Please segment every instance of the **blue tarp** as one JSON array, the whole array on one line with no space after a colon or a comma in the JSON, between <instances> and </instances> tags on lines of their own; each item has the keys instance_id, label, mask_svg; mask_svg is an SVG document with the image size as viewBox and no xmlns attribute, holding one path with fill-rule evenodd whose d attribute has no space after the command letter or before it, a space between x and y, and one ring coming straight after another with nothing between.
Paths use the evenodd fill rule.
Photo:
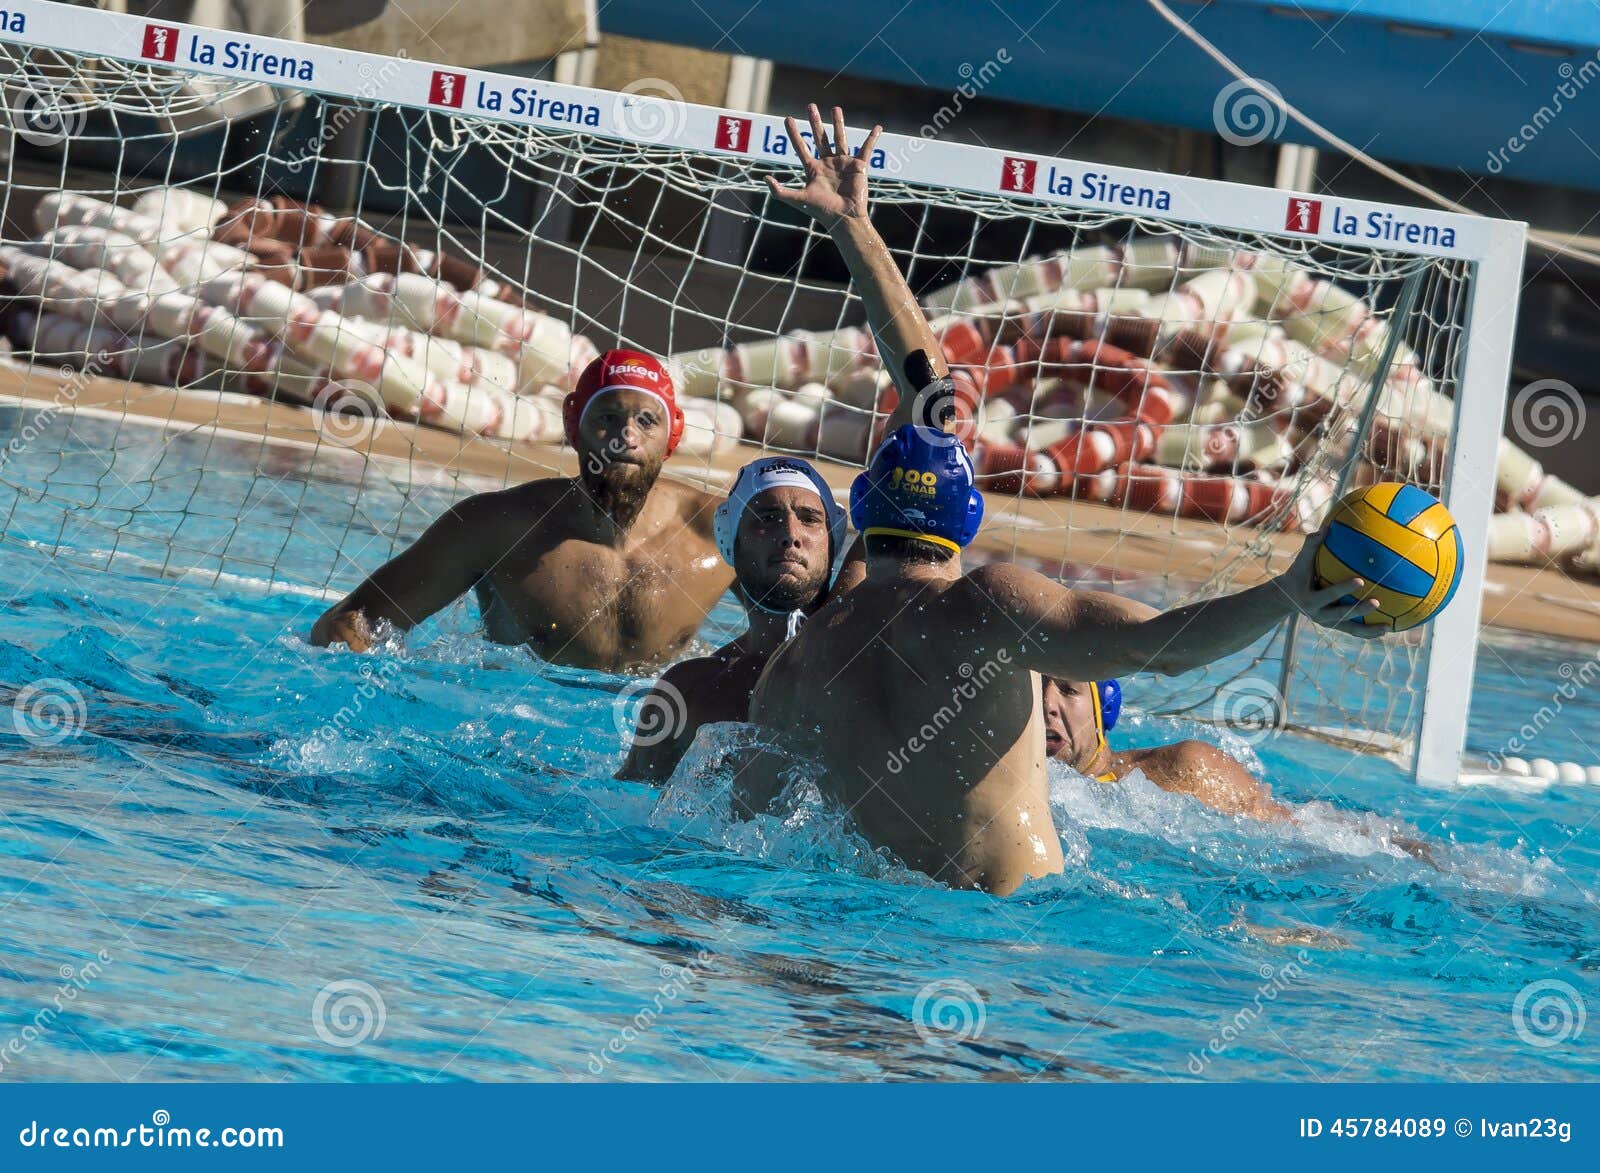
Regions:
<instances>
[{"instance_id":1,"label":"blue tarp","mask_svg":"<svg viewBox=\"0 0 1600 1173\"><path fill-rule=\"evenodd\" d=\"M1600 7L1586 0L1365 0L1356 4L1316 0L1219 0L1208 5L1172 3L1173 9L1253 76L1265 80L1303 111L1376 157L1566 186L1600 188ZM769 58L785 64L951 91L1004 47L1011 61L991 77L984 93L1000 99L1203 130L1214 129L1218 94L1234 79L1138 0L864 0L820 9L739 0L609 0L600 7L601 31ZM1290 120L1277 134L1278 140L1320 145Z\"/></svg>"}]
</instances>

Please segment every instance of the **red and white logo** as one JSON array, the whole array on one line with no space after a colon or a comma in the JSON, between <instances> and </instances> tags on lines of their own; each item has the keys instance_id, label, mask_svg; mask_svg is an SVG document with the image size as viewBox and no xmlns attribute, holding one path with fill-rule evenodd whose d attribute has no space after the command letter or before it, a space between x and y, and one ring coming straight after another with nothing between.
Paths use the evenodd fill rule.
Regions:
<instances>
[{"instance_id":1,"label":"red and white logo","mask_svg":"<svg viewBox=\"0 0 1600 1173\"><path fill-rule=\"evenodd\" d=\"M608 373L613 377L626 375L630 376L647 378L654 383L660 379L657 371L638 363L625 363L611 367Z\"/></svg>"},{"instance_id":2,"label":"red and white logo","mask_svg":"<svg viewBox=\"0 0 1600 1173\"><path fill-rule=\"evenodd\" d=\"M1303 233L1318 233L1322 206L1322 201L1303 197L1291 197L1288 202L1285 225L1287 230Z\"/></svg>"},{"instance_id":3,"label":"red and white logo","mask_svg":"<svg viewBox=\"0 0 1600 1173\"><path fill-rule=\"evenodd\" d=\"M155 24L146 24L143 39L142 58L171 62L175 61L180 30L174 27Z\"/></svg>"},{"instance_id":4,"label":"red and white logo","mask_svg":"<svg viewBox=\"0 0 1600 1173\"><path fill-rule=\"evenodd\" d=\"M466 75L458 73L436 70L432 74L428 99L431 104L457 108L461 108L466 84Z\"/></svg>"},{"instance_id":5,"label":"red and white logo","mask_svg":"<svg viewBox=\"0 0 1600 1173\"><path fill-rule=\"evenodd\" d=\"M747 119L729 115L722 115L718 120L715 145L717 149L744 153L748 151L750 138L751 122Z\"/></svg>"},{"instance_id":6,"label":"red and white logo","mask_svg":"<svg viewBox=\"0 0 1600 1173\"><path fill-rule=\"evenodd\" d=\"M1030 193L1034 191L1036 164L1034 160L1006 156L1003 161L1000 189L1004 191Z\"/></svg>"}]
</instances>

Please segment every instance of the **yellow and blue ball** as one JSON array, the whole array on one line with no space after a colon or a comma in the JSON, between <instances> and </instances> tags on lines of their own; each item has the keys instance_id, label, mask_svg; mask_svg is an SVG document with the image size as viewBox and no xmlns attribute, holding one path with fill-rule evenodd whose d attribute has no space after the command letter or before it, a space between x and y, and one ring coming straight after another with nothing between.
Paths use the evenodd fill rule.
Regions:
<instances>
[{"instance_id":1,"label":"yellow and blue ball","mask_svg":"<svg viewBox=\"0 0 1600 1173\"><path fill-rule=\"evenodd\" d=\"M1358 621L1400 632L1428 621L1450 601L1459 585L1464 558L1460 531L1448 510L1435 496L1415 486L1389 482L1357 490L1340 499L1331 516L1328 532L1313 561L1317 588L1359 577L1367 584L1357 597L1376 599L1380 605Z\"/></svg>"}]
</instances>

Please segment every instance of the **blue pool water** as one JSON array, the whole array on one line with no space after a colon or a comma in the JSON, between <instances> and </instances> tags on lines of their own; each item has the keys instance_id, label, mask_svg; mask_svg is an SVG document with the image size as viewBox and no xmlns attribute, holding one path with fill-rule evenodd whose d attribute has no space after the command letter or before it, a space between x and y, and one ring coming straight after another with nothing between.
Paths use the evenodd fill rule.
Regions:
<instances>
[{"instance_id":1,"label":"blue pool water","mask_svg":"<svg viewBox=\"0 0 1600 1173\"><path fill-rule=\"evenodd\" d=\"M616 781L631 678L549 668L480 640L462 604L396 647L366 658L311 648L302 640L323 599L152 574L154 540L103 570L10 543L1 546L8 600L0 614L0 705L81 704L82 729L57 741L0 719L0 1079L889 1079L1571 1080L1600 1078L1595 992L1600 956L1600 788L1435 791L1413 788L1394 766L1286 735L1253 745L1198 724L1140 714L1136 680L1120 745L1199 735L1255 757L1282 796L1314 804L1293 825L1266 827L1215 815L1139 781L1104 788L1058 772L1052 794L1069 870L1005 900L940 888L866 849L842 818L801 797L785 816L736 825L718 811L720 749L738 728L712 729L665 793ZM313 536L282 546L284 518L315 517L343 540L403 538L448 495L439 487L397 522L372 484L357 511L352 483L285 462L229 499L192 493L194 466L255 468L259 450L128 434L95 437L24 453L2 470L0 507L11 537L101 549L142 495L78 458L150 448L138 469L180 503L181 550L226 536L231 557L314 574L331 555ZM1485 753L1550 697L1560 666L1595 651L1496 636L1480 655L1474 748ZM1540 736L1543 756L1592 760L1600 698L1581 692ZM1438 867L1413 860L1387 841L1405 828L1427 840ZM704 633L711 642L736 629L737 611L725 602ZM148 521L172 502L146 499Z\"/></svg>"}]
</instances>

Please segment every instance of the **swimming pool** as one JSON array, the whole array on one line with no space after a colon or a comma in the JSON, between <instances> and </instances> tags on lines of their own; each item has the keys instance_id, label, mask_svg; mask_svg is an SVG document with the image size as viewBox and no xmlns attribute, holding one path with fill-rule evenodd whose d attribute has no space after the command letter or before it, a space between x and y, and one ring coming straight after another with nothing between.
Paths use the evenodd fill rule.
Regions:
<instances>
[{"instance_id":1,"label":"swimming pool","mask_svg":"<svg viewBox=\"0 0 1600 1173\"><path fill-rule=\"evenodd\" d=\"M96 571L10 543L0 548L11 592L0 618L0 700L66 716L65 737L0 721L0 904L8 947L0 961L0 1079L883 1079L1574 1080L1600 1077L1592 1026L1574 1036L1600 965L1600 789L1420 791L1390 765L1285 735L1254 745L1196 724L1140 714L1136 680L1118 744L1194 734L1257 756L1280 795L1321 804L1290 827L1261 827L1210 814L1138 781L1102 788L1060 772L1052 785L1069 871L1004 900L940 888L867 850L839 818L803 800L783 817L736 825L706 809L719 790L718 745L737 728L710 730L666 793L615 781L633 679L549 667L477 639L468 607L457 605L398 650L363 657L309 648L303 638L323 599L161 577L133 560ZM1481 652L1472 748L1485 753L1546 700L1561 664L1594 651L1494 636ZM243 477L239 500L211 499L217 533L250 543L252 510L297 510L348 520L353 484L285 462L271 477ZM72 509L0 486L13 537L96 541L94 527L134 501L89 494ZM175 500L186 499L185 461L254 468L257 451L168 438L119 436L117 460L149 443ZM1582 693L1541 736L1541 754L1590 761L1600 699ZM61 446L42 442L6 464L6 485L62 467ZM273 549L265 536L254 553L286 574L329 557L328 549ZM1421 864L1384 843L1400 825L1421 829L1440 866ZM362 524L386 533L382 487L367 486ZM737 610L725 601L706 630L711 641L737 628Z\"/></svg>"}]
</instances>

